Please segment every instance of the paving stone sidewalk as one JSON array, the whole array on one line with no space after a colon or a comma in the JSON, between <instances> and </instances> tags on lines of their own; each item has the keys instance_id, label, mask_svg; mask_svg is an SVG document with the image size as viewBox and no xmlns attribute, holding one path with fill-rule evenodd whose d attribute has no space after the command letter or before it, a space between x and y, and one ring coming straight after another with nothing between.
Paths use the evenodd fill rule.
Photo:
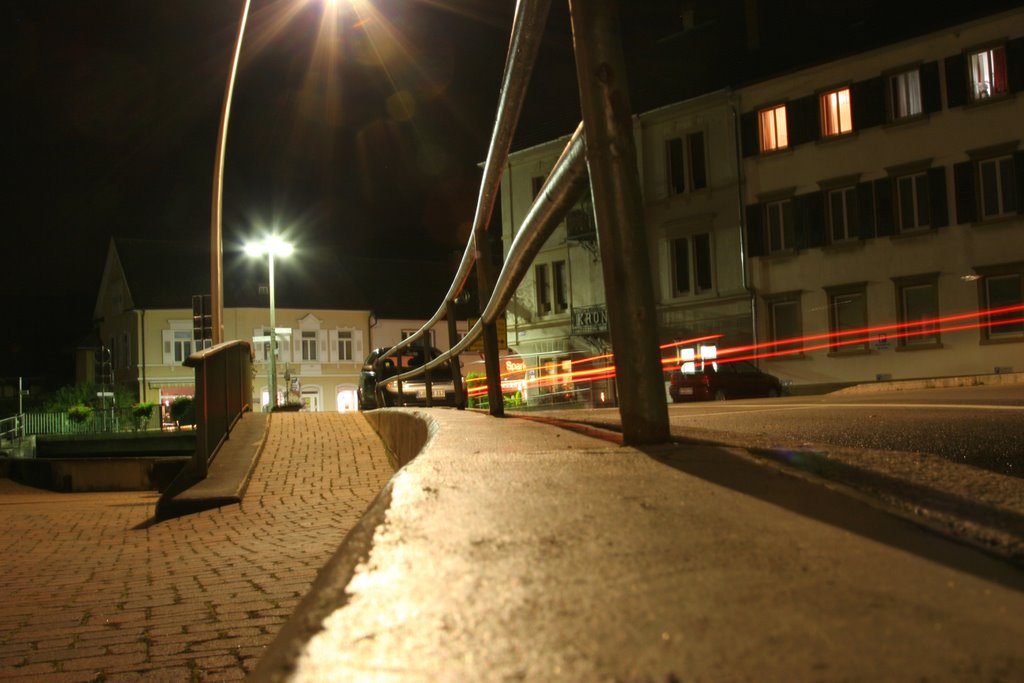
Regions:
<instances>
[{"instance_id":1,"label":"paving stone sidewalk","mask_svg":"<svg viewBox=\"0 0 1024 683\"><path fill-rule=\"evenodd\" d=\"M265 447L242 504L152 524L156 493L60 494L34 489L0 478L0 681L214 681L243 679L344 537L393 473L382 443L360 414L275 413Z\"/></svg>"}]
</instances>

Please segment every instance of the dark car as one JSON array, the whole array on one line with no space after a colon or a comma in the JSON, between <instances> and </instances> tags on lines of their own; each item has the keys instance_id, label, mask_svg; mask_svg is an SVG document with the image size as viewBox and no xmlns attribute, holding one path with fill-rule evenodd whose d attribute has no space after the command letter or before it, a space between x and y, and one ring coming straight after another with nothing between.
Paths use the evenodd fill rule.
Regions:
<instances>
[{"instance_id":1,"label":"dark car","mask_svg":"<svg viewBox=\"0 0 1024 683\"><path fill-rule=\"evenodd\" d=\"M781 382L777 377L760 371L751 363L744 361L717 363L717 370L711 363L694 373L685 373L678 371L671 373L669 392L673 402L765 397L779 397L782 392Z\"/></svg>"},{"instance_id":2,"label":"dark car","mask_svg":"<svg viewBox=\"0 0 1024 683\"><path fill-rule=\"evenodd\" d=\"M383 406L378 405L376 391L377 383L424 364L423 348L402 349L398 354L380 359L391 347L380 347L372 351L367 357L361 371L357 392L358 396L359 408L363 410L403 405L422 406L426 404L426 388L425 379L422 374L410 380L402 382L402 392L399 396L397 381L384 386ZM449 363L444 363L430 370L432 397L432 406L456 406L454 383ZM436 349L431 349L431 359L438 356L442 353Z\"/></svg>"}]
</instances>

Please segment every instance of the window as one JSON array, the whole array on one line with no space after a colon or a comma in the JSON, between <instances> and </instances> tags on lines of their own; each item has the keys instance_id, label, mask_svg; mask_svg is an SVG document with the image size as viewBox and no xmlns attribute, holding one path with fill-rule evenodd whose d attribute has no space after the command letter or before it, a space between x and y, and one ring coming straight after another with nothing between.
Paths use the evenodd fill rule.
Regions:
<instances>
[{"instance_id":1,"label":"window","mask_svg":"<svg viewBox=\"0 0 1024 683\"><path fill-rule=\"evenodd\" d=\"M984 311L992 311L981 318L984 325L982 329L982 341L1014 341L1024 339L1024 309L1000 310L1024 305L1024 264L1017 264L1010 266L981 269L977 269L981 276L979 280L981 305Z\"/></svg>"},{"instance_id":2,"label":"window","mask_svg":"<svg viewBox=\"0 0 1024 683\"><path fill-rule=\"evenodd\" d=\"M826 92L820 96L822 131L823 137L830 137L849 133L853 131L850 91L848 87Z\"/></svg>"},{"instance_id":3,"label":"window","mask_svg":"<svg viewBox=\"0 0 1024 683\"><path fill-rule=\"evenodd\" d=\"M351 361L353 358L353 343L351 330L337 330L338 354L338 361Z\"/></svg>"},{"instance_id":4,"label":"window","mask_svg":"<svg viewBox=\"0 0 1024 683\"><path fill-rule=\"evenodd\" d=\"M301 331L301 357L302 361L316 361L318 357L317 352L318 348L316 331Z\"/></svg>"},{"instance_id":5,"label":"window","mask_svg":"<svg viewBox=\"0 0 1024 683\"><path fill-rule=\"evenodd\" d=\"M1019 200L1016 195L1016 188L1013 157L1009 155L992 159L981 160L978 165L979 181L981 193L981 211L982 219L989 219L1016 213Z\"/></svg>"},{"instance_id":6,"label":"window","mask_svg":"<svg viewBox=\"0 0 1024 683\"><path fill-rule=\"evenodd\" d=\"M900 233L919 231L930 227L930 219L928 185L927 173L922 172L905 175L895 179L897 206L898 226Z\"/></svg>"},{"instance_id":7,"label":"window","mask_svg":"<svg viewBox=\"0 0 1024 683\"><path fill-rule=\"evenodd\" d=\"M666 140L666 153L669 188L670 195L681 194L687 191L693 191L705 188L707 184L707 178L703 132L688 133L685 138L677 137ZM687 174L690 178L687 185Z\"/></svg>"},{"instance_id":8,"label":"window","mask_svg":"<svg viewBox=\"0 0 1024 683\"><path fill-rule=\"evenodd\" d=\"M672 279L673 296L681 296L691 292L700 293L712 289L713 282L710 234L698 234L691 237L682 237L671 240Z\"/></svg>"},{"instance_id":9,"label":"window","mask_svg":"<svg viewBox=\"0 0 1024 683\"><path fill-rule=\"evenodd\" d=\"M401 331L401 340L404 340L418 331L417 329L406 329ZM429 340L429 344L433 347L436 347L434 330L432 329L428 331L426 336ZM419 340L413 345L422 349L423 341L423 337L421 336Z\"/></svg>"},{"instance_id":10,"label":"window","mask_svg":"<svg viewBox=\"0 0 1024 683\"><path fill-rule=\"evenodd\" d=\"M897 294L898 320L901 325L900 329L901 335L897 341L898 347L906 349L938 346L940 341L937 322L938 314L938 299L937 276L930 275L913 278L900 278L895 280Z\"/></svg>"},{"instance_id":11,"label":"window","mask_svg":"<svg viewBox=\"0 0 1024 683\"><path fill-rule=\"evenodd\" d=\"M268 361L269 355L270 343L269 338L270 332L270 328L264 328L255 328L253 335L254 352L256 357L264 361ZM269 341L255 341L259 337L267 337Z\"/></svg>"},{"instance_id":12,"label":"window","mask_svg":"<svg viewBox=\"0 0 1024 683\"><path fill-rule=\"evenodd\" d=\"M183 362L192 352L192 334L191 330L185 331L175 330L173 334L173 356L176 363Z\"/></svg>"},{"instance_id":13,"label":"window","mask_svg":"<svg viewBox=\"0 0 1024 683\"><path fill-rule=\"evenodd\" d=\"M867 319L866 292L862 285L827 289L829 312L829 328L831 335L832 353L868 352L867 332L860 332L866 327Z\"/></svg>"},{"instance_id":14,"label":"window","mask_svg":"<svg viewBox=\"0 0 1024 683\"><path fill-rule=\"evenodd\" d=\"M546 315L551 313L552 309L548 270L548 264L540 264L535 267L535 282L537 301L537 310L539 315Z\"/></svg>"},{"instance_id":15,"label":"window","mask_svg":"<svg viewBox=\"0 0 1024 683\"><path fill-rule=\"evenodd\" d=\"M552 271L554 291L554 312L561 313L567 310L568 306L568 285L566 273L566 261L556 261L552 263Z\"/></svg>"},{"instance_id":16,"label":"window","mask_svg":"<svg viewBox=\"0 0 1024 683\"><path fill-rule=\"evenodd\" d=\"M971 99L975 101L983 100L997 95L1006 94L1008 90L1006 51L1004 46L998 46L973 52L968 55L969 82Z\"/></svg>"},{"instance_id":17,"label":"window","mask_svg":"<svg viewBox=\"0 0 1024 683\"><path fill-rule=\"evenodd\" d=\"M762 152L766 152L781 149L788 147L788 140L786 110L785 105L780 105L762 110L758 113L760 136L760 148Z\"/></svg>"},{"instance_id":18,"label":"window","mask_svg":"<svg viewBox=\"0 0 1024 683\"><path fill-rule=\"evenodd\" d=\"M767 203L765 207L768 238L768 252L775 252L795 249L795 231L792 204L792 200L786 199Z\"/></svg>"},{"instance_id":19,"label":"window","mask_svg":"<svg viewBox=\"0 0 1024 683\"><path fill-rule=\"evenodd\" d=\"M769 340L776 343L771 350L776 353L800 353L802 349L802 344L799 340L802 334L800 294L777 295L767 300L769 335Z\"/></svg>"},{"instance_id":20,"label":"window","mask_svg":"<svg viewBox=\"0 0 1024 683\"><path fill-rule=\"evenodd\" d=\"M831 242L838 243L852 240L857 237L856 220L857 195L855 186L851 186L827 191L827 205Z\"/></svg>"},{"instance_id":21,"label":"window","mask_svg":"<svg viewBox=\"0 0 1024 683\"><path fill-rule=\"evenodd\" d=\"M889 76L889 96L891 120L899 120L913 117L922 114L923 108L921 90L920 72L918 68Z\"/></svg>"}]
</instances>

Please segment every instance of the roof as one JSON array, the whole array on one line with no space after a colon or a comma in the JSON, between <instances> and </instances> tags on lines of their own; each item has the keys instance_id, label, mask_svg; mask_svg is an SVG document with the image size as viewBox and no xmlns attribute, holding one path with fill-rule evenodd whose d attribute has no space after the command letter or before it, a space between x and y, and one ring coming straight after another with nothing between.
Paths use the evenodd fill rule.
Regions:
<instances>
[{"instance_id":1,"label":"roof","mask_svg":"<svg viewBox=\"0 0 1024 683\"><path fill-rule=\"evenodd\" d=\"M380 318L422 319L432 316L450 286L457 264L447 262L400 259L346 257L336 245L298 246L295 253L286 259L275 259L275 305L281 308L372 311ZM191 308L191 296L210 292L209 244L186 241L130 239L114 238L113 244L124 273L130 295L135 308L152 309ZM267 262L263 259L254 259L237 250L225 250L223 262L224 306L230 308L269 306Z\"/></svg>"}]
</instances>

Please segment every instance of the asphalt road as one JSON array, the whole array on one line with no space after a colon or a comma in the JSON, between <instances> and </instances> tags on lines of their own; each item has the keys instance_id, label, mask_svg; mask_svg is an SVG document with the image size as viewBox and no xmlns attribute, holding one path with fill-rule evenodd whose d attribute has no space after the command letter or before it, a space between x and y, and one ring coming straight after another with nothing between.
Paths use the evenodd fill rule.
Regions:
<instances>
[{"instance_id":1,"label":"asphalt road","mask_svg":"<svg viewBox=\"0 0 1024 683\"><path fill-rule=\"evenodd\" d=\"M878 450L930 453L957 462L1016 477L1024 477L1024 386L987 386L859 394L841 394L669 405L671 425L692 429L696 438L725 434L755 438L758 442L802 447L829 446Z\"/></svg>"}]
</instances>

